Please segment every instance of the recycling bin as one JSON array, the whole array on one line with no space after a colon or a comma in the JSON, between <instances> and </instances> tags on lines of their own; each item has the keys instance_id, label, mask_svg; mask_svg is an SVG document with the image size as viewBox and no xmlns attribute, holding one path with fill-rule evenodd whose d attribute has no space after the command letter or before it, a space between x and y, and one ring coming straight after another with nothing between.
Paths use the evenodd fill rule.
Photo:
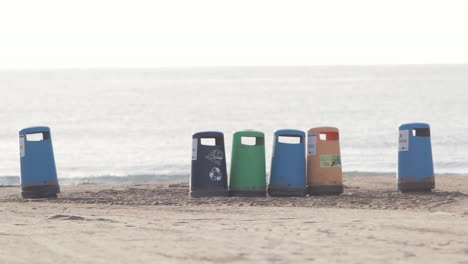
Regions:
<instances>
[{"instance_id":1,"label":"recycling bin","mask_svg":"<svg viewBox=\"0 0 468 264\"><path fill-rule=\"evenodd\" d=\"M397 188L402 192L409 192L430 191L435 188L435 183L433 163L431 144L430 125L423 123L407 123L399 126L399 140L398 163Z\"/></svg>"},{"instance_id":2,"label":"recycling bin","mask_svg":"<svg viewBox=\"0 0 468 264\"><path fill-rule=\"evenodd\" d=\"M209 131L192 134L192 159L190 185L190 197L195 198L209 196L228 196L227 176L224 141L224 136L222 132ZM212 139L213 144L204 143L204 140Z\"/></svg>"},{"instance_id":3,"label":"recycling bin","mask_svg":"<svg viewBox=\"0 0 468 264\"><path fill-rule=\"evenodd\" d=\"M265 156L265 148L264 133L256 131L241 131L234 133L233 138L230 175L229 182L229 187L230 195L235 196L266 196L266 179ZM243 142L243 139L252 139L252 142Z\"/></svg>"},{"instance_id":4,"label":"recycling bin","mask_svg":"<svg viewBox=\"0 0 468 264\"><path fill-rule=\"evenodd\" d=\"M306 193L306 169L305 146L305 134L303 131L286 129L284 130L278 130L274 132L274 138L272 159L271 164L270 179L268 189L268 194L271 196L296 196L303 197ZM294 142L287 142L288 137L297 141Z\"/></svg>"},{"instance_id":5,"label":"recycling bin","mask_svg":"<svg viewBox=\"0 0 468 264\"><path fill-rule=\"evenodd\" d=\"M343 193L343 182L340 150L339 131L336 127L319 127L317 128L308 129L307 162L307 193L310 195L338 195Z\"/></svg>"},{"instance_id":6,"label":"recycling bin","mask_svg":"<svg viewBox=\"0 0 468 264\"><path fill-rule=\"evenodd\" d=\"M21 193L23 198L56 198L60 190L58 182L54 156L50 129L47 127L30 127L19 131L20 158L21 176Z\"/></svg>"}]
</instances>

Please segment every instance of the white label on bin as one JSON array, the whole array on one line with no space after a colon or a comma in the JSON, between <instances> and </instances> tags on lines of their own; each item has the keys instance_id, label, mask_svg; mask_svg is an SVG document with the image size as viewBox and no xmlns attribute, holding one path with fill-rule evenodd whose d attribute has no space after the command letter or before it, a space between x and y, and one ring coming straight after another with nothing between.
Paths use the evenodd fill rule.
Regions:
<instances>
[{"instance_id":1,"label":"white label on bin","mask_svg":"<svg viewBox=\"0 0 468 264\"><path fill-rule=\"evenodd\" d=\"M309 134L308 137L308 155L316 155L316 151L317 147L316 145L317 141L317 135L315 134Z\"/></svg>"},{"instance_id":2,"label":"white label on bin","mask_svg":"<svg viewBox=\"0 0 468 264\"><path fill-rule=\"evenodd\" d=\"M399 151L409 151L409 130L400 130L399 133Z\"/></svg>"},{"instance_id":3,"label":"white label on bin","mask_svg":"<svg viewBox=\"0 0 468 264\"><path fill-rule=\"evenodd\" d=\"M20 152L20 157L24 157L25 155L25 138L24 136L20 136L19 138Z\"/></svg>"},{"instance_id":4,"label":"white label on bin","mask_svg":"<svg viewBox=\"0 0 468 264\"><path fill-rule=\"evenodd\" d=\"M195 137L192 141L192 160L197 160L197 153L198 143L198 139L196 138Z\"/></svg>"}]
</instances>

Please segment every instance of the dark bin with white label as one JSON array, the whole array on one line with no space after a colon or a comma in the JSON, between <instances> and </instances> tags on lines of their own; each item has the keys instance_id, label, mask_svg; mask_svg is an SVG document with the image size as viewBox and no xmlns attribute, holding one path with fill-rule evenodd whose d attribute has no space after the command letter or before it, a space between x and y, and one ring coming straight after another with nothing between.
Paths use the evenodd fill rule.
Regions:
<instances>
[{"instance_id":1,"label":"dark bin with white label","mask_svg":"<svg viewBox=\"0 0 468 264\"><path fill-rule=\"evenodd\" d=\"M47 127L31 127L19 131L20 151L21 175L21 180L22 198L56 198L60 190L57 177L55 162L52 144L50 129Z\"/></svg>"},{"instance_id":2,"label":"dark bin with white label","mask_svg":"<svg viewBox=\"0 0 468 264\"><path fill-rule=\"evenodd\" d=\"M435 188L435 184L430 132L430 128L428 124L422 123L411 123L400 125L399 130L399 141L397 187L402 192L421 192L430 191Z\"/></svg>"},{"instance_id":3,"label":"dark bin with white label","mask_svg":"<svg viewBox=\"0 0 468 264\"><path fill-rule=\"evenodd\" d=\"M209 131L205 132L199 132L192 135L192 160L190 184L190 197L194 198L210 196L228 196L227 175L224 141L224 136L222 132Z\"/></svg>"}]
</instances>

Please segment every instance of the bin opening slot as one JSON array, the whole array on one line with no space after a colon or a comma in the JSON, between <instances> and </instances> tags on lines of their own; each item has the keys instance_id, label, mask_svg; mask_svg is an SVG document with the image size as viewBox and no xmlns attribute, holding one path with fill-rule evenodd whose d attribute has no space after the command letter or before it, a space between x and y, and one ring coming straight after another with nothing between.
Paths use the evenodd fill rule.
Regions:
<instances>
[{"instance_id":1,"label":"bin opening slot","mask_svg":"<svg viewBox=\"0 0 468 264\"><path fill-rule=\"evenodd\" d=\"M241 139L241 143L242 145L255 146L257 143L257 139L256 137L252 137L242 136Z\"/></svg>"},{"instance_id":2,"label":"bin opening slot","mask_svg":"<svg viewBox=\"0 0 468 264\"><path fill-rule=\"evenodd\" d=\"M278 136L278 142L282 143L291 144L300 144L301 142L301 138L300 136L288 135L281 135L283 136Z\"/></svg>"},{"instance_id":3,"label":"bin opening slot","mask_svg":"<svg viewBox=\"0 0 468 264\"><path fill-rule=\"evenodd\" d=\"M320 132L320 140L325 141L334 141L339 140L339 133L337 132Z\"/></svg>"},{"instance_id":4,"label":"bin opening slot","mask_svg":"<svg viewBox=\"0 0 468 264\"><path fill-rule=\"evenodd\" d=\"M48 132L38 132L40 133L36 133L26 134L26 140L29 141L41 141L46 140L50 138L50 133Z\"/></svg>"},{"instance_id":5,"label":"bin opening slot","mask_svg":"<svg viewBox=\"0 0 468 264\"><path fill-rule=\"evenodd\" d=\"M214 138L201 138L200 141L201 145L212 146L216 146L216 139Z\"/></svg>"},{"instance_id":6,"label":"bin opening slot","mask_svg":"<svg viewBox=\"0 0 468 264\"><path fill-rule=\"evenodd\" d=\"M430 137L430 129L428 128L416 128L412 130L412 132L413 136L420 137Z\"/></svg>"}]
</instances>

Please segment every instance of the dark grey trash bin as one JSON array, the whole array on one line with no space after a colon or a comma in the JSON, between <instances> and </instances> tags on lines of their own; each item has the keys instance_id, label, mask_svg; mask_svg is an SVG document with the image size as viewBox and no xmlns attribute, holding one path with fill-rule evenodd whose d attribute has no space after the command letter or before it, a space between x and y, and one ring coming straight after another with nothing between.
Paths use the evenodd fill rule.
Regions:
<instances>
[{"instance_id":1,"label":"dark grey trash bin","mask_svg":"<svg viewBox=\"0 0 468 264\"><path fill-rule=\"evenodd\" d=\"M209 196L228 196L227 175L224 141L224 136L222 132L209 131L205 132L199 132L192 135L192 160L190 184L190 197L195 198ZM214 139L215 143L214 145L206 145L202 144L202 139L207 139L209 138Z\"/></svg>"}]
</instances>

